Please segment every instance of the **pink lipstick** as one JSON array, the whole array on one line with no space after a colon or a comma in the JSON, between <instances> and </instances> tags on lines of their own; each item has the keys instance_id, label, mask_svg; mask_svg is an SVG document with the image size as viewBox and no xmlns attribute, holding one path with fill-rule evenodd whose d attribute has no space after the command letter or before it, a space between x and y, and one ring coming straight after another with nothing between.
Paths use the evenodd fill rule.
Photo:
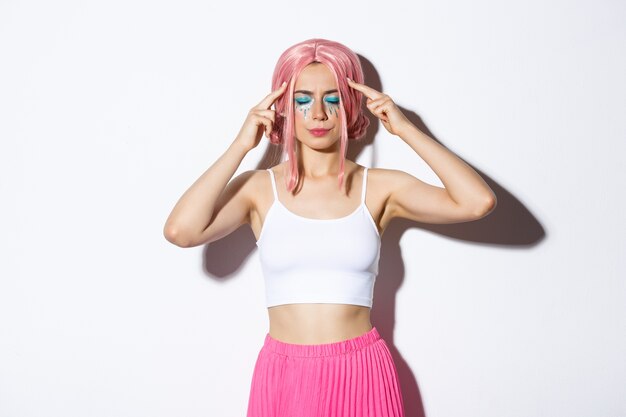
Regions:
<instances>
[{"instance_id":1,"label":"pink lipstick","mask_svg":"<svg viewBox=\"0 0 626 417\"><path fill-rule=\"evenodd\" d=\"M319 137L326 135L330 129L312 129L308 130L310 131L312 135Z\"/></svg>"}]
</instances>

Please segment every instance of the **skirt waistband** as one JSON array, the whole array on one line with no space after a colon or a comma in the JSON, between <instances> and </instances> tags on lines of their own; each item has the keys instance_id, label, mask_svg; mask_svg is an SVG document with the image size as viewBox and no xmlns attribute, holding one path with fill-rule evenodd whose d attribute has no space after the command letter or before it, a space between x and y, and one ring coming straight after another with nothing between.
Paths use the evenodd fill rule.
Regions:
<instances>
[{"instance_id":1,"label":"skirt waistband","mask_svg":"<svg viewBox=\"0 0 626 417\"><path fill-rule=\"evenodd\" d=\"M341 341L321 344L294 344L281 341L274 338L268 333L265 335L264 348L279 354L290 356L309 357L326 356L343 354L351 352L373 343L382 338L374 325L371 330L357 337Z\"/></svg>"}]
</instances>

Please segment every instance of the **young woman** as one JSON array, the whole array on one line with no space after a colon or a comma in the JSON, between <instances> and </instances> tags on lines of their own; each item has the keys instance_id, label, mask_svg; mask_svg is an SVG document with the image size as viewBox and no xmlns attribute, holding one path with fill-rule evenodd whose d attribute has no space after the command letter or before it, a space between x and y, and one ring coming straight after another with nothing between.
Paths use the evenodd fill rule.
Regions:
<instances>
[{"instance_id":1,"label":"young woman","mask_svg":"<svg viewBox=\"0 0 626 417\"><path fill-rule=\"evenodd\" d=\"M495 194L474 170L411 123L388 96L363 84L363 71L357 55L342 44L324 39L311 39L289 47L279 58L272 80L273 91L251 110L230 148L181 196L166 222L163 232L167 240L181 247L191 247L218 240L248 222L257 240L265 283L270 327L254 367L248 406L248 417L361 417L404 416L403 401L396 369L386 343L369 320L380 252L380 238L393 218L400 217L427 223L448 223L472 221L486 216L496 205ZM390 133L405 141L440 177L446 188L432 186L400 170L367 168L345 159L349 141L363 138L369 123L360 105L365 95L367 107ZM247 153L258 145L264 133L273 144L279 144L287 160L265 170L247 171L230 180Z\"/></svg>"}]
</instances>

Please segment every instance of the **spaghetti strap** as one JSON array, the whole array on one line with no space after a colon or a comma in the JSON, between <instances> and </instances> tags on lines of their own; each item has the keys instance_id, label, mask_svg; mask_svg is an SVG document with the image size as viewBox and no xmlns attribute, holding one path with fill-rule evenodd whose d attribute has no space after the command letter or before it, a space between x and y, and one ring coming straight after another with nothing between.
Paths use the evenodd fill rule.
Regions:
<instances>
[{"instance_id":1,"label":"spaghetti strap","mask_svg":"<svg viewBox=\"0 0 626 417\"><path fill-rule=\"evenodd\" d=\"M272 170L271 169L267 169L268 172L269 170L270 175L273 192L273 193L275 200L278 200L277 190L275 180L274 174Z\"/></svg>"},{"instance_id":2,"label":"spaghetti strap","mask_svg":"<svg viewBox=\"0 0 626 417\"><path fill-rule=\"evenodd\" d=\"M365 204L366 189L367 183L367 177L368 169L369 168L365 167L363 177L362 189L361 204Z\"/></svg>"}]
</instances>

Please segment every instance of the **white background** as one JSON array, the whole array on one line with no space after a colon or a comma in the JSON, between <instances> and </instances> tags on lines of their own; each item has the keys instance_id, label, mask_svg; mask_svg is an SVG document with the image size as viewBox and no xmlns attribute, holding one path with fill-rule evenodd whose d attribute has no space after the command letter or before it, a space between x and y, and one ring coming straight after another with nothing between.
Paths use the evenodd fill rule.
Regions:
<instances>
[{"instance_id":1,"label":"white background","mask_svg":"<svg viewBox=\"0 0 626 417\"><path fill-rule=\"evenodd\" d=\"M60 2L0 1L0 183L2 230L0 241L0 413L1 417L77 416L245 416L252 368L268 327L260 265L249 225L208 246L183 249L166 242L161 231L169 212L184 190L227 149L249 110L269 92L272 70L282 50L312 36L336 40L352 48L363 59L367 84L390 95L410 119L474 167L497 193L499 205L489 217L473 223L435 226L395 220L385 234L372 320L391 347L401 375L408 417L626 417L626 284L624 199L626 136L625 2L607 1L253 2L150 2L146 1ZM367 145L351 156L365 166L402 169L430 183L442 185L428 165L401 140L373 124ZM268 167L265 140L244 159L237 173Z\"/></svg>"}]
</instances>

